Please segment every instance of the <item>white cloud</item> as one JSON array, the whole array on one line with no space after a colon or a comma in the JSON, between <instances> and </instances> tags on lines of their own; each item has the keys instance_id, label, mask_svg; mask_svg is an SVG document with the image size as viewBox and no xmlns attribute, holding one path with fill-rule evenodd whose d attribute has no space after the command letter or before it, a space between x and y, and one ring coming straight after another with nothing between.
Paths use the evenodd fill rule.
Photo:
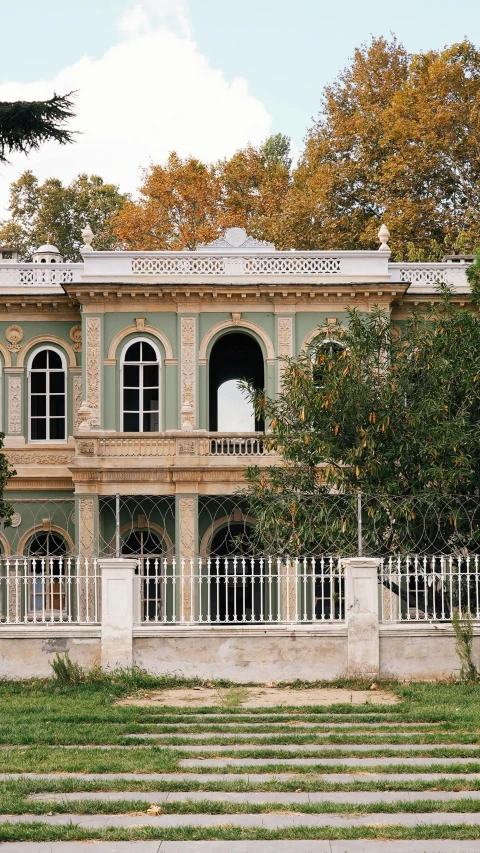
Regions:
<instances>
[{"instance_id":1,"label":"white cloud","mask_svg":"<svg viewBox=\"0 0 480 853\"><path fill-rule=\"evenodd\" d=\"M123 190L134 191L140 183L141 167L164 160L172 149L182 156L193 155L208 162L229 155L249 142L257 144L270 132L271 119L262 102L251 93L246 79L240 77L228 82L221 71L213 68L191 38L186 5L177 0L147 0L131 9L120 21L123 38L98 60L84 58L59 72L54 78L23 84L11 82L0 85L0 100L28 100L49 98L54 91L61 93L77 90L76 105L77 117L71 127L81 132L74 145L65 146L49 143L29 156L11 155L9 165L0 167L0 218L8 205L8 184L29 168L42 180L53 175L67 182L81 171L100 174L105 180L119 183Z\"/></svg>"}]
</instances>

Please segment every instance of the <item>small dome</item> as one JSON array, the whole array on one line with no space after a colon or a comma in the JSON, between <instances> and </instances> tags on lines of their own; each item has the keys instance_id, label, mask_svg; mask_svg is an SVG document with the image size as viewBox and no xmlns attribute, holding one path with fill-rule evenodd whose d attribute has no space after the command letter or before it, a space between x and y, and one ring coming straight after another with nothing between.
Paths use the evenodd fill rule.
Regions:
<instances>
[{"instance_id":1,"label":"small dome","mask_svg":"<svg viewBox=\"0 0 480 853\"><path fill-rule=\"evenodd\" d=\"M40 253L45 254L45 253L54 254L60 254L59 250L54 246L51 244L46 243L42 245L35 250L34 254Z\"/></svg>"}]
</instances>

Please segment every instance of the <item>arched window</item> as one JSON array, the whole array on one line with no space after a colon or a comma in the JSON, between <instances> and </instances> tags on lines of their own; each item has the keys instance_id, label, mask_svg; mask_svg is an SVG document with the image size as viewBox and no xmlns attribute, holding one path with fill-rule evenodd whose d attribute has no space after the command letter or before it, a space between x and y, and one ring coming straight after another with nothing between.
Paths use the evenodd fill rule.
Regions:
<instances>
[{"instance_id":1,"label":"arched window","mask_svg":"<svg viewBox=\"0 0 480 853\"><path fill-rule=\"evenodd\" d=\"M30 440L35 441L62 441L66 439L66 364L64 355L58 350L51 348L42 348L33 355L29 367L30 411Z\"/></svg>"},{"instance_id":2,"label":"arched window","mask_svg":"<svg viewBox=\"0 0 480 853\"><path fill-rule=\"evenodd\" d=\"M129 432L155 432L160 430L160 355L155 345L145 339L139 339L129 344L124 351L122 362L122 430Z\"/></svg>"},{"instance_id":3,"label":"arched window","mask_svg":"<svg viewBox=\"0 0 480 853\"><path fill-rule=\"evenodd\" d=\"M329 365L338 359L346 355L346 347L338 341L332 338L328 338L321 340L317 337L310 345L309 350L311 357L313 368L313 377L315 385L319 387L323 384L325 374L329 369Z\"/></svg>"},{"instance_id":4,"label":"arched window","mask_svg":"<svg viewBox=\"0 0 480 853\"><path fill-rule=\"evenodd\" d=\"M62 620L67 617L66 604L66 597L67 593L65 576L67 548L65 541L61 535L47 531L41 531L32 536L26 548L26 556L28 557L29 575L28 618L34 621L44 621L46 614L50 618Z\"/></svg>"}]
</instances>

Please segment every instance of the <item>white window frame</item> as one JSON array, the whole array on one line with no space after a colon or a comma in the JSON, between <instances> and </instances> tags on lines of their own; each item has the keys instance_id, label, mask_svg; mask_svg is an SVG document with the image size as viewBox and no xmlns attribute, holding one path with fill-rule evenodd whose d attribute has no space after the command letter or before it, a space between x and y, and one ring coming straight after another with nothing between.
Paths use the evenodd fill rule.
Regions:
<instances>
[{"instance_id":1,"label":"white window frame","mask_svg":"<svg viewBox=\"0 0 480 853\"><path fill-rule=\"evenodd\" d=\"M124 393L124 369L125 363L135 365L142 367L146 365L158 365L158 419L159 431L162 431L162 403L161 399L162 383L162 364L160 351L156 343L147 337L135 337L127 342L124 346L121 353L120 368L120 430L124 433L124 416L125 414L123 405ZM154 350L157 358L157 362L125 362L125 356L129 348L136 343L148 343ZM143 426L143 368L140 372L139 397L139 425ZM147 434L143 429L139 429L138 434Z\"/></svg>"},{"instance_id":2,"label":"white window frame","mask_svg":"<svg viewBox=\"0 0 480 853\"><path fill-rule=\"evenodd\" d=\"M56 346L47 343L33 350L29 357L27 365L27 383L28 405L28 439L30 443L41 444L63 444L67 443L68 435L68 374L66 357L62 350ZM42 351L53 351L60 356L65 379L64 391L65 403L65 414L64 418L65 424L65 437L62 439L52 439L48 437L44 439L32 439L31 388L31 384L32 364L35 357ZM48 435L50 430L49 417L49 391L46 395L47 409L46 419L47 433ZM45 371L49 373L49 367Z\"/></svg>"}]
</instances>

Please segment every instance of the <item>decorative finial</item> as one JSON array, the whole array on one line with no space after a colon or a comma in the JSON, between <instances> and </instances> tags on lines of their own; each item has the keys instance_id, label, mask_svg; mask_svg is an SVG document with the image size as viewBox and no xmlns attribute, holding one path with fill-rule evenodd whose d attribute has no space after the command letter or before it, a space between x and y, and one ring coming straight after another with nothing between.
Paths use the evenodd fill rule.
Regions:
<instances>
[{"instance_id":1,"label":"decorative finial","mask_svg":"<svg viewBox=\"0 0 480 853\"><path fill-rule=\"evenodd\" d=\"M193 407L190 401L184 401L181 411L182 427L182 431L189 431L193 430Z\"/></svg>"},{"instance_id":2,"label":"decorative finial","mask_svg":"<svg viewBox=\"0 0 480 853\"><path fill-rule=\"evenodd\" d=\"M385 224L382 224L378 233L378 237L380 244L379 251L390 252L390 248L388 245L388 241L390 236L390 232Z\"/></svg>"},{"instance_id":3,"label":"decorative finial","mask_svg":"<svg viewBox=\"0 0 480 853\"><path fill-rule=\"evenodd\" d=\"M93 246L92 248L91 242L95 236L89 224L88 223L81 233L84 244L82 247L82 252L89 251L94 251Z\"/></svg>"},{"instance_id":4,"label":"decorative finial","mask_svg":"<svg viewBox=\"0 0 480 853\"><path fill-rule=\"evenodd\" d=\"M86 401L83 401L77 412L79 422L78 431L83 433L90 431L90 419L92 414L91 410Z\"/></svg>"}]
</instances>

